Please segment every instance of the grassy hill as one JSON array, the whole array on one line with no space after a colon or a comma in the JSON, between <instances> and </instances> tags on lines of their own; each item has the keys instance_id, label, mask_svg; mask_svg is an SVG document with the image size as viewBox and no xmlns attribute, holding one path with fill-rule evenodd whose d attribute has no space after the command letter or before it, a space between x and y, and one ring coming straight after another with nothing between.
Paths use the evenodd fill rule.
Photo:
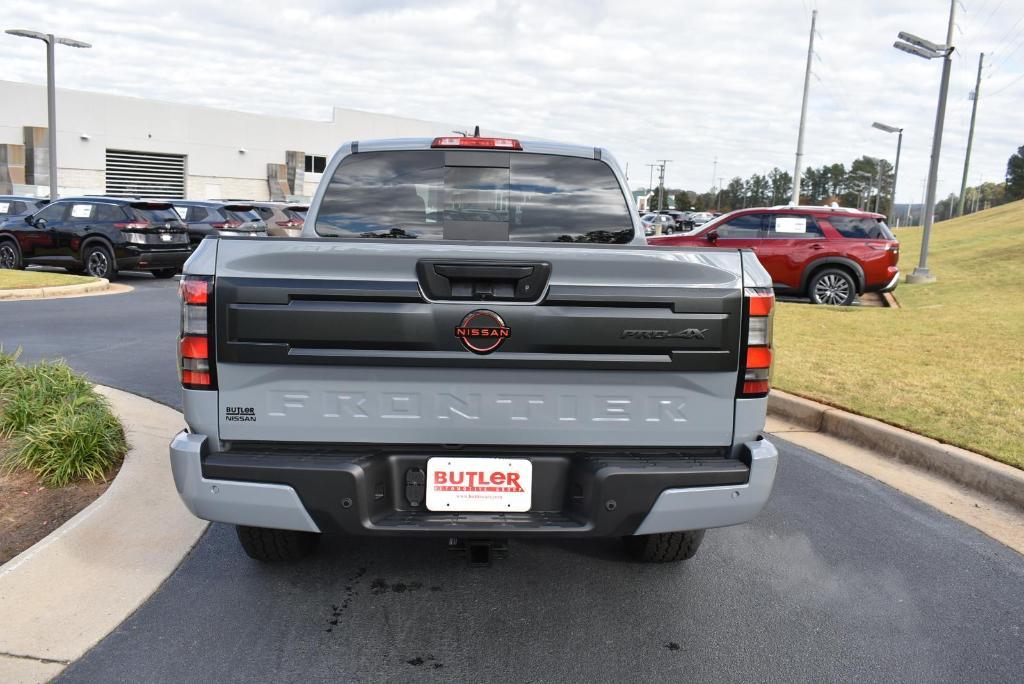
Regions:
<instances>
[{"instance_id":1,"label":"grassy hill","mask_svg":"<svg viewBox=\"0 0 1024 684\"><path fill-rule=\"evenodd\" d=\"M789 303L780 304L775 320L776 364L774 384L781 389L870 416L991 457L1024 469L1024 200L934 225L928 266L939 281L928 285L900 284L895 294L903 309L815 307ZM918 262L922 230L915 227L896 230L901 245L900 271L908 274Z\"/></svg>"}]
</instances>

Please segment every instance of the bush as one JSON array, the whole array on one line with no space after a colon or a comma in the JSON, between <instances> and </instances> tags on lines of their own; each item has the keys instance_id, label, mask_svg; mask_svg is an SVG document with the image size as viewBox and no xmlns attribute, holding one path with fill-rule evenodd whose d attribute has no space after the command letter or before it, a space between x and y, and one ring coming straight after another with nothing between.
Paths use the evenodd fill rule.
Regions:
<instances>
[{"instance_id":1,"label":"bush","mask_svg":"<svg viewBox=\"0 0 1024 684\"><path fill-rule=\"evenodd\" d=\"M2 463L3 469L9 472L19 468L33 471L46 486L61 487L83 478L93 481L102 479L120 460L127 449L123 430L104 398L96 393L85 378L75 373L62 361L23 366L16 363L19 353L6 354L0 349L0 437L11 439L14 445Z\"/></svg>"}]
</instances>

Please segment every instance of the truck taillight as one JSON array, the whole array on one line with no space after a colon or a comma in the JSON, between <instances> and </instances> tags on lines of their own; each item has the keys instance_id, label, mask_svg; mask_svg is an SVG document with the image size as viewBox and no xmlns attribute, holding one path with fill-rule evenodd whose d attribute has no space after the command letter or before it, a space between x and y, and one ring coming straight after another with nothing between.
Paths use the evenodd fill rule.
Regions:
<instances>
[{"instance_id":1,"label":"truck taillight","mask_svg":"<svg viewBox=\"0 0 1024 684\"><path fill-rule=\"evenodd\" d=\"M178 354L178 362L181 385L187 389L216 389L214 364L209 341L213 279L206 276L183 276L179 288L182 310Z\"/></svg>"},{"instance_id":2,"label":"truck taillight","mask_svg":"<svg viewBox=\"0 0 1024 684\"><path fill-rule=\"evenodd\" d=\"M745 359L742 368L743 377L738 396L745 398L764 397L769 391L773 359L772 344L772 324L774 305L774 291L770 288L746 288L744 294L747 301L748 321Z\"/></svg>"}]
</instances>

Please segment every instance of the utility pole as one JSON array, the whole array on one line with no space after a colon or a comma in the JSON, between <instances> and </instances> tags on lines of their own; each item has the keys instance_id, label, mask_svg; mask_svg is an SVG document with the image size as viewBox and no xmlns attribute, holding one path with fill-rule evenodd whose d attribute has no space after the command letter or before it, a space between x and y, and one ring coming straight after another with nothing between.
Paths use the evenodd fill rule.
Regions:
<instances>
[{"instance_id":1,"label":"utility pole","mask_svg":"<svg viewBox=\"0 0 1024 684\"><path fill-rule=\"evenodd\" d=\"M809 89L809 82L810 78L817 10L812 11L811 24L804 83L795 165L795 170L793 176L793 189L791 204L799 206L800 198L800 189L805 127Z\"/></svg>"},{"instance_id":2,"label":"utility pole","mask_svg":"<svg viewBox=\"0 0 1024 684\"><path fill-rule=\"evenodd\" d=\"M877 158L877 173L878 177L877 188L877 193L875 199L875 207L874 209L875 213L879 213L880 204L880 200L882 193L883 180L882 163L882 158Z\"/></svg>"},{"instance_id":3,"label":"utility pole","mask_svg":"<svg viewBox=\"0 0 1024 684\"><path fill-rule=\"evenodd\" d=\"M720 204L722 185L724 178L719 177L718 180L718 187L716 199L716 211L720 211Z\"/></svg>"},{"instance_id":4,"label":"utility pole","mask_svg":"<svg viewBox=\"0 0 1024 684\"><path fill-rule=\"evenodd\" d=\"M968 180L968 176L973 140L980 88L984 53L979 53L978 69L975 89L973 93L973 101L971 118L961 187L957 215L962 216L964 212L965 202L965 193Z\"/></svg>"},{"instance_id":5,"label":"utility pole","mask_svg":"<svg viewBox=\"0 0 1024 684\"><path fill-rule=\"evenodd\" d=\"M893 47L926 59L943 58L943 64L933 137L924 212L922 241L919 263L912 273L907 276L907 283L923 283L934 282L935 278L930 272L927 266L927 261L931 230L933 226L938 170L953 52L953 39L957 0L951 0L946 39L945 44L939 45L905 32L900 32Z\"/></svg>"},{"instance_id":6,"label":"utility pole","mask_svg":"<svg viewBox=\"0 0 1024 684\"><path fill-rule=\"evenodd\" d=\"M713 166L712 183L712 187L714 187L715 181L715 179L717 175L717 154L714 158Z\"/></svg>"},{"instance_id":7,"label":"utility pole","mask_svg":"<svg viewBox=\"0 0 1024 684\"><path fill-rule=\"evenodd\" d=\"M656 168L658 164L647 164L650 172L649 175L649 184L647 189L648 197L653 190L653 174L654 168ZM651 207L649 206L649 202L647 202L648 206L646 208L647 212L651 211Z\"/></svg>"},{"instance_id":8,"label":"utility pole","mask_svg":"<svg viewBox=\"0 0 1024 684\"><path fill-rule=\"evenodd\" d=\"M659 181L659 188L658 207L659 213L664 207L664 189L665 170L666 164L673 160L658 160L660 164Z\"/></svg>"}]
</instances>

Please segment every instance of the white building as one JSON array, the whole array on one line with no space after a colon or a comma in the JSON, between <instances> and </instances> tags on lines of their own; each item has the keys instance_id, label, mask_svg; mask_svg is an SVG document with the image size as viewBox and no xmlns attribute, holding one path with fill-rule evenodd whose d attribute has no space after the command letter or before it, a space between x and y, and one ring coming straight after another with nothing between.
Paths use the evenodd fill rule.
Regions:
<instances>
[{"instance_id":1,"label":"white building","mask_svg":"<svg viewBox=\"0 0 1024 684\"><path fill-rule=\"evenodd\" d=\"M81 91L57 89L57 122L58 186L60 194L102 194L199 199L236 198L257 200L311 197L319 180L327 158L346 140L444 135L471 125L434 122L334 107L331 120L321 121L261 115L187 104ZM46 196L49 190L46 86L0 80L0 194L14 192Z\"/></svg>"}]
</instances>

